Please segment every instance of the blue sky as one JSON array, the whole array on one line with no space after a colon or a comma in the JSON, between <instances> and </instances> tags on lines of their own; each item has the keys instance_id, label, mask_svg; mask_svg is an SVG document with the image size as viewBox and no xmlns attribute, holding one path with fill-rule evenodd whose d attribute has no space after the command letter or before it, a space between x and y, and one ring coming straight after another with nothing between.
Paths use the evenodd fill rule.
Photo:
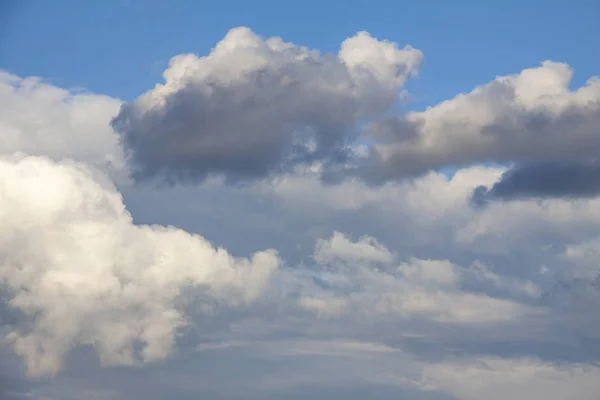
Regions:
<instances>
[{"instance_id":1,"label":"blue sky","mask_svg":"<svg viewBox=\"0 0 600 400\"><path fill-rule=\"evenodd\" d=\"M407 87L420 101L413 107L420 108L444 100L500 75L515 73L526 67L533 67L547 59L569 63L575 70L574 85L578 86L599 70L600 54L594 50L600 35L600 5L595 0L584 0L430 1L283 1L263 0L251 3L245 1L141 0L80 1L74 0L46 1L40 0L12 1L4 2L2 35L0 39L0 66L20 76L39 75L63 87L82 87L129 101L157 82L169 59L176 54L191 52L203 55L234 26L248 26L262 36L280 36L289 41L325 51L337 52L340 41L364 29L376 37L414 46L425 53L425 63L419 78L410 82Z\"/></svg>"},{"instance_id":2,"label":"blue sky","mask_svg":"<svg viewBox=\"0 0 600 400\"><path fill-rule=\"evenodd\" d=\"M600 73L600 3L593 1L164 1L0 0L0 400L278 400L384 399L449 400L561 400L596 400L600 391ZM414 96L411 104L401 98L405 89ZM302 45L322 52L308 54Z\"/></svg>"}]
</instances>

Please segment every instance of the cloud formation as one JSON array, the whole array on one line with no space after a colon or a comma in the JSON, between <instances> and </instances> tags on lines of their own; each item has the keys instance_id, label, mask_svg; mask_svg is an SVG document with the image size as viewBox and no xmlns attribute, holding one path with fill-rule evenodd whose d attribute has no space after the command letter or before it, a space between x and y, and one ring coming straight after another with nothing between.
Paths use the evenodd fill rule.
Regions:
<instances>
[{"instance_id":1,"label":"cloud formation","mask_svg":"<svg viewBox=\"0 0 600 400\"><path fill-rule=\"evenodd\" d=\"M363 31L343 42L337 55L324 54L274 38L262 39L247 28L235 28L207 56L181 55L174 57L164 75L165 81L122 108L112 124L122 137L135 179L142 180L160 176L169 180L202 180L211 175L223 175L230 181L245 181L289 171L297 164L325 164L323 178L337 182L351 174L373 184L422 175L431 170L486 162L515 163L529 169L534 165L573 165L583 158L596 157L600 146L597 129L600 122L600 79L593 77L577 90L569 89L573 72L567 64L549 61L514 75L504 76L420 112L409 112L401 116L381 117L398 100L404 81L417 73L423 56L421 52L410 47L400 49L392 42L376 40ZM365 153L357 150L357 138L375 143ZM571 168L578 181L586 180L585 171ZM529 191L536 193L543 189L532 187Z\"/></svg>"},{"instance_id":2,"label":"cloud formation","mask_svg":"<svg viewBox=\"0 0 600 400\"><path fill-rule=\"evenodd\" d=\"M263 39L246 27L231 29L207 56L184 54L174 57L163 75L165 81L132 102L124 105L112 124L119 133L130 159L133 176L139 180L160 176L175 180L202 180L212 174L220 174L233 181L261 178L296 164L316 161L339 162L347 158L347 144L357 132L357 122L385 111L397 100L404 82L417 73L422 59L422 52L408 46L400 50L395 43L377 40L364 31L342 42L338 54L326 54L284 41L277 37Z\"/></svg>"},{"instance_id":3,"label":"cloud formation","mask_svg":"<svg viewBox=\"0 0 600 400\"><path fill-rule=\"evenodd\" d=\"M596 157L600 148L600 78L591 77L585 85L575 90L569 89L573 72L567 64L545 61L539 67L526 69L515 75L501 76L486 84L420 112L410 112L400 117L373 122L370 127L370 134L379 141L371 150L371 154L353 172L371 182L378 183L422 174L430 170L451 166L466 166L476 163L574 162L584 158Z\"/></svg>"},{"instance_id":4,"label":"cloud formation","mask_svg":"<svg viewBox=\"0 0 600 400\"><path fill-rule=\"evenodd\" d=\"M0 159L0 218L3 222L0 231L0 281L8 290L10 307L23 313L23 324L7 335L16 352L24 358L30 375L57 374L67 352L76 345L93 345L101 362L106 365L131 365L164 359L170 354L175 341L176 330L186 323L185 317L178 308L177 301L182 290L189 286L198 288L206 297L207 304L244 305L260 296L271 275L278 267L278 255L273 249L257 253L248 258L235 258L221 248L215 248L206 239L171 227L134 225L120 195L108 180L100 180L84 166L71 162L54 162L46 158L17 155Z\"/></svg>"},{"instance_id":5,"label":"cloud formation","mask_svg":"<svg viewBox=\"0 0 600 400\"><path fill-rule=\"evenodd\" d=\"M406 80L417 73L423 57L421 52L408 46L400 50L395 43L377 40L364 31L344 41L337 55L325 54L275 38L263 39L247 28L241 27L230 31L206 57L184 54L174 57L164 75L165 82L124 106L111 124L121 136L134 178L144 180L159 177L173 182L190 180L201 181L212 175L224 176L228 181L246 181L289 172L298 164L318 165L326 181L338 183L349 176L356 176L371 184L416 177L432 170L481 163L518 164L487 197L591 196L595 194L595 172L579 160L597 157L600 146L598 128L600 121L600 80L593 76L581 88L570 90L573 72L567 64L550 61L513 75L501 76L486 84L422 111L384 118L383 114L397 101ZM366 141L374 144L363 152L358 144Z\"/></svg>"},{"instance_id":6,"label":"cloud formation","mask_svg":"<svg viewBox=\"0 0 600 400\"><path fill-rule=\"evenodd\" d=\"M446 260L419 259L413 258L405 262L400 262L391 255L390 251L371 237L363 237L356 241L351 240L337 231L330 239L318 241L314 258L327 272L317 275L325 290L320 291L321 296L302 297L300 306L321 314L332 315L343 313L364 314L366 319L371 313L380 313L385 316L402 317L422 315L437 321L464 323L491 323L517 319L528 314L535 314L535 310L510 300L493 298L486 295L466 292L460 289L462 281L474 278L482 280L492 279L497 281L502 279L489 271L485 274L481 274L481 268L474 270L457 266ZM517 281L515 285L523 285Z\"/></svg>"},{"instance_id":7,"label":"cloud formation","mask_svg":"<svg viewBox=\"0 0 600 400\"><path fill-rule=\"evenodd\" d=\"M35 77L22 78L0 70L0 133L0 154L10 154L16 152L49 157L57 161L68 158L84 162L106 171L115 173L125 168L122 151L118 136L107 123L119 110L121 102L111 97L80 91L62 89Z\"/></svg>"},{"instance_id":8,"label":"cloud formation","mask_svg":"<svg viewBox=\"0 0 600 400\"><path fill-rule=\"evenodd\" d=\"M597 160L592 161L548 162L533 163L515 166L506 171L499 180L490 188L481 185L473 191L473 200L475 204L482 205L489 201L498 200L511 200L525 198L592 198L600 194L600 165Z\"/></svg>"},{"instance_id":9,"label":"cloud formation","mask_svg":"<svg viewBox=\"0 0 600 400\"><path fill-rule=\"evenodd\" d=\"M597 397L600 332L599 304L600 202L596 192L597 80L575 91L569 90L570 68L550 62L495 81L424 111L382 120L375 117L397 99L405 79L416 73L422 54L360 34L345 41L338 55L325 55L274 39L262 39L245 28L234 30L206 57L176 57L166 72L166 82L119 110L120 100L59 89L35 79L2 75L0 100L10 112L0 113L0 127L9 134L0 144L0 335L0 382L15 382L0 397L129 399L177 397L240 398L397 398L399 394L423 400L465 400L496 396L591 399ZM197 185L137 186L112 174L130 168L141 181L155 177L198 180ZM356 168L333 186L321 180L329 162ZM359 151L345 141L367 133L376 144L368 151ZM475 189L489 205L481 208L469 207ZM429 170L464 163L452 176ZM30 377L17 370L14 352L24 359ZM491 161L513 163L515 167L470 165ZM241 188L230 181L255 179ZM52 381L31 378L54 374ZM118 364L144 368L110 368Z\"/></svg>"}]
</instances>

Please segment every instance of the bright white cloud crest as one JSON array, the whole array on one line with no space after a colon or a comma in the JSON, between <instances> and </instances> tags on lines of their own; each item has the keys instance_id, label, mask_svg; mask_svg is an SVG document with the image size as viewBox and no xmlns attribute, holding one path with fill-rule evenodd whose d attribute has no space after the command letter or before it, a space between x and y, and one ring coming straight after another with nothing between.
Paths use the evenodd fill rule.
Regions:
<instances>
[{"instance_id":1,"label":"bright white cloud crest","mask_svg":"<svg viewBox=\"0 0 600 400\"><path fill-rule=\"evenodd\" d=\"M56 160L67 158L79 160L110 171L123 168L123 158L118 137L106 122L118 112L121 102L111 97L82 92L73 92L56 87L37 78L22 78L0 71L0 102L3 106L0 110L0 152L6 154L17 152L50 157Z\"/></svg>"},{"instance_id":2,"label":"bright white cloud crest","mask_svg":"<svg viewBox=\"0 0 600 400\"><path fill-rule=\"evenodd\" d=\"M259 295L278 266L277 253L271 250L253 255L251 259L235 259L223 249L214 248L206 239L174 228L133 225L131 215L126 211L119 193L114 188L97 183L83 166L71 163L56 163L44 158L28 157L4 158L0 162L0 198L3 205L0 216L3 223L0 242L0 281L6 285L12 297L9 304L32 318L30 326L8 334L17 352L25 358L29 372L35 375L59 372L64 355L74 344L94 344L102 363L111 365L136 363L135 345L141 343L140 357L143 362L163 359L170 354L177 330L186 320L174 303L185 286L196 286L206 291L209 296L234 305L248 303Z\"/></svg>"}]
</instances>

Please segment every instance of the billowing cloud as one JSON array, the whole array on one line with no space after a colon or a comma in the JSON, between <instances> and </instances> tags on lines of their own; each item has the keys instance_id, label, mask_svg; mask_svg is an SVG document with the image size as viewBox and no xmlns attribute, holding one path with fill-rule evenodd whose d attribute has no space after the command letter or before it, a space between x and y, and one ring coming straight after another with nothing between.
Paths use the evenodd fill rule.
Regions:
<instances>
[{"instance_id":1,"label":"billowing cloud","mask_svg":"<svg viewBox=\"0 0 600 400\"><path fill-rule=\"evenodd\" d=\"M371 155L353 172L372 182L379 182L422 174L428 170L451 166L465 166L477 163L490 163L578 161L582 158L596 157L600 148L600 79L596 77L590 78L585 85L575 90L570 89L573 70L565 64L547 61L538 67L526 69L515 75L498 77L489 83L478 87L469 93L462 94L420 112L410 112L400 117L374 122L370 125L370 133L379 142L371 150Z\"/></svg>"},{"instance_id":2,"label":"billowing cloud","mask_svg":"<svg viewBox=\"0 0 600 400\"><path fill-rule=\"evenodd\" d=\"M118 113L121 104L119 100L106 96L80 91L62 89L35 77L22 78L0 71L0 153L7 154L18 152L49 157L55 160L69 158L85 162L110 172L117 172L125 167L118 136L107 122Z\"/></svg>"},{"instance_id":3,"label":"billowing cloud","mask_svg":"<svg viewBox=\"0 0 600 400\"><path fill-rule=\"evenodd\" d=\"M271 275L278 268L278 256L273 250L256 253L249 259L233 257L223 249L213 247L206 239L171 227L134 225L120 195L108 181L97 178L86 167L70 162L57 163L45 158L17 155L0 159L0 221L0 281L7 289L10 296L9 306L22 312L25 322L7 335L17 353L24 357L30 375L40 375L59 372L66 353L75 345L93 345L103 365L127 365L164 359L172 350L176 331L187 322L177 305L178 295L188 286L198 287L207 299L207 304L244 305L260 296Z\"/></svg>"},{"instance_id":4,"label":"billowing cloud","mask_svg":"<svg viewBox=\"0 0 600 400\"><path fill-rule=\"evenodd\" d=\"M207 56L184 54L174 57L164 75L165 83L158 85L131 103L125 104L113 122L130 157L133 176L141 180L161 175L168 178L201 180L211 174L221 174L231 180L243 180L266 176L271 172L303 162L345 160L348 140L356 133L357 122L386 110L397 100L405 80L418 72L423 53L408 46L400 50L395 43L377 40L364 31L342 42L338 54L326 54L284 41L277 37L263 39L246 27L231 30Z\"/></svg>"},{"instance_id":5,"label":"billowing cloud","mask_svg":"<svg viewBox=\"0 0 600 400\"><path fill-rule=\"evenodd\" d=\"M510 180L503 181L488 197L550 196L595 196L597 175L583 159L595 158L600 148L597 128L600 123L600 79L593 77L577 90L569 89L573 72L567 64L549 61L514 75L501 76L486 84L420 112L411 112L395 117L381 117L395 102L406 79L417 72L422 58L422 53L409 47L400 50L394 43L377 40L363 32L344 41L337 55L325 55L275 38L263 39L246 28L236 28L228 33L208 56L182 55L175 57L164 74L165 81L122 108L112 124L122 137L135 178L143 179L160 176L171 180L188 179L202 180L213 173L234 181L254 179L289 170L299 163L324 164L323 177L332 182L351 175L376 184L420 175L439 168L485 163L517 163ZM375 144L364 152L356 147L358 137ZM542 184L553 177L553 184ZM370 119L365 128L360 124Z\"/></svg>"}]
</instances>

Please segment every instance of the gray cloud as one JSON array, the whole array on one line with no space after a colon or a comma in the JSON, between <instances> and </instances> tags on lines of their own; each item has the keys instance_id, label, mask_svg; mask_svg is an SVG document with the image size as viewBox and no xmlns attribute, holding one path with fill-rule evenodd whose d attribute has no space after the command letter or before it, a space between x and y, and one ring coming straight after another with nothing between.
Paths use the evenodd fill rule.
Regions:
<instances>
[{"instance_id":1,"label":"gray cloud","mask_svg":"<svg viewBox=\"0 0 600 400\"><path fill-rule=\"evenodd\" d=\"M377 140L369 155L358 161L348 169L347 174L359 176L369 182L378 184L391 180L416 176L431 170L447 167L462 167L479 163L513 163L578 161L582 158L597 157L600 152L600 81L597 77L589 79L585 85L573 91L569 89L572 72L566 64L545 61L540 67L526 69L515 75L498 77L494 81L420 112L410 112L397 118L395 122L377 123L369 134L376 139L383 136L385 140Z\"/></svg>"},{"instance_id":2,"label":"gray cloud","mask_svg":"<svg viewBox=\"0 0 600 400\"><path fill-rule=\"evenodd\" d=\"M496 183L489 189L484 186L480 186L474 190L473 195L474 204L481 205L489 201L521 199L526 198L587 198L596 197L600 192L600 163L594 160L588 161L542 162L517 165L506 171Z\"/></svg>"},{"instance_id":3,"label":"gray cloud","mask_svg":"<svg viewBox=\"0 0 600 400\"><path fill-rule=\"evenodd\" d=\"M228 33L208 56L181 55L174 58L164 74L165 82L124 106L111 124L120 135L135 179L143 181L157 176L170 181L203 180L210 175L221 175L230 181L246 181L290 171L299 164L323 164L322 180L336 184L349 177L357 177L371 184L379 185L391 180L411 178L439 168L467 166L478 163L551 163L595 157L600 153L600 79L592 78L578 90L569 89L573 71L565 64L548 61L514 75L497 77L493 81L420 112L409 112L400 116L383 118L382 114L394 104L406 79L417 73L422 57L422 53L409 47L402 49L387 41L378 41L363 32L344 41L338 54L321 54L276 38L262 39L246 28L236 28ZM358 138L373 144L367 149L357 151ZM371 121L364 127L359 125L366 120Z\"/></svg>"},{"instance_id":4,"label":"gray cloud","mask_svg":"<svg viewBox=\"0 0 600 400\"><path fill-rule=\"evenodd\" d=\"M232 181L248 180L266 176L271 172L284 170L298 163L345 160L346 145L356 134L356 123L366 117L383 112L396 101L404 81L417 72L423 53L409 47L402 49L387 41L377 41L364 31L344 41L338 54L324 54L274 38L262 39L247 28L237 28L230 31L208 56L181 55L174 58L164 74L165 82L123 107L111 124L121 135L123 144L129 155L134 178L142 180L158 176L172 180L202 180L212 174L220 174Z\"/></svg>"}]
</instances>

